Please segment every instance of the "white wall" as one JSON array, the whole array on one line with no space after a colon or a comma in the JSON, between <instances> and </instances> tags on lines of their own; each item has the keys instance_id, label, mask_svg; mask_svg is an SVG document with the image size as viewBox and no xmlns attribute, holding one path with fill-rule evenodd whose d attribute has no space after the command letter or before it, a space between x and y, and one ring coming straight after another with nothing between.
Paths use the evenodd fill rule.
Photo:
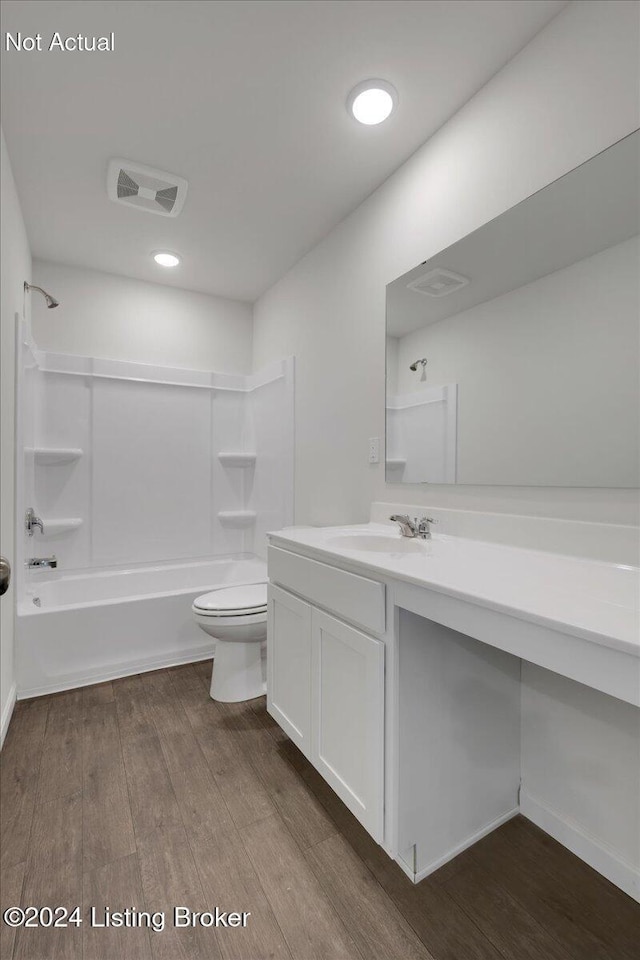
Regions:
<instances>
[{"instance_id":1,"label":"white wall","mask_svg":"<svg viewBox=\"0 0 640 960\"><path fill-rule=\"evenodd\" d=\"M2 252L0 286L1 295L0 314L0 536L0 550L16 568L15 547L14 446L15 432L15 314L22 315L24 299L23 282L31 277L31 254L3 133L1 133L1 193L0 200L2 211L1 246ZM14 677L14 585L0 600L0 737L4 738L15 694Z\"/></svg>"},{"instance_id":2,"label":"white wall","mask_svg":"<svg viewBox=\"0 0 640 960\"><path fill-rule=\"evenodd\" d=\"M250 304L141 281L92 270L41 261L34 261L33 282L51 293L61 305L54 310L48 310L39 294L32 294L32 328L34 338L39 348L47 351L232 373L249 373L251 368L252 330L252 309Z\"/></svg>"},{"instance_id":3,"label":"white wall","mask_svg":"<svg viewBox=\"0 0 640 960\"><path fill-rule=\"evenodd\" d=\"M385 285L615 142L639 126L638 83L638 6L635 2L573 2L406 163L256 303L254 315L254 365L259 366L285 355L296 355L296 522L323 523L365 521L371 500L403 500L414 503L586 519L596 514L599 519L626 523L635 517L637 497L632 491L569 488L385 486L384 463L370 467L367 461L368 437L384 436Z\"/></svg>"},{"instance_id":4,"label":"white wall","mask_svg":"<svg viewBox=\"0 0 640 960\"><path fill-rule=\"evenodd\" d=\"M457 482L462 483L552 484L597 487L638 487L640 404L638 371L640 298L638 283L640 246L638 236L510 292L397 339L395 380L398 394L418 393L436 385L458 383L458 437ZM424 384L408 367L419 356L428 356L427 376ZM412 459L416 445L404 453Z\"/></svg>"}]
</instances>

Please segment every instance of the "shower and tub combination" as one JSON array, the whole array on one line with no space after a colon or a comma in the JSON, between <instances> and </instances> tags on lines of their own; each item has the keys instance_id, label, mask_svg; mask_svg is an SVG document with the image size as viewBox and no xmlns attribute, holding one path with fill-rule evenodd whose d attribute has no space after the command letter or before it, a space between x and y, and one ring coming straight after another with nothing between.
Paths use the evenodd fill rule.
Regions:
<instances>
[{"instance_id":1,"label":"shower and tub combination","mask_svg":"<svg viewBox=\"0 0 640 960\"><path fill-rule=\"evenodd\" d=\"M266 565L260 557L240 557L177 563L134 565L100 569L86 573L60 573L56 577L42 573L29 582L18 605L18 663L20 696L24 697L93 683L164 666L210 658L215 653L215 640L200 629L191 614L192 603L204 593L224 586L259 582L266 580Z\"/></svg>"},{"instance_id":2,"label":"shower and tub combination","mask_svg":"<svg viewBox=\"0 0 640 960\"><path fill-rule=\"evenodd\" d=\"M217 589L266 581L265 532L293 522L293 358L246 376L45 352L33 343L27 323L19 322L17 512L24 522L16 567L18 696L29 697L213 656L217 641L192 612L193 602ZM49 307L58 305L54 298L42 291Z\"/></svg>"}]
</instances>

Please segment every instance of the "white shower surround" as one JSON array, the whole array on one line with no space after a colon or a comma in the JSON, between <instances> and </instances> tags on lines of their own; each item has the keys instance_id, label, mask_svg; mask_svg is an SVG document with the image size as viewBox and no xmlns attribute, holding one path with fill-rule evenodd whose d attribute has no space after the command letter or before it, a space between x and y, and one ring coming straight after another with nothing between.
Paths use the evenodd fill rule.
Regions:
<instances>
[{"instance_id":1,"label":"white shower surround","mask_svg":"<svg viewBox=\"0 0 640 960\"><path fill-rule=\"evenodd\" d=\"M386 470L387 482L426 483L456 483L457 443L457 411L458 383L450 383L437 386L431 386L407 394L388 394L386 409Z\"/></svg>"},{"instance_id":2,"label":"white shower surround","mask_svg":"<svg viewBox=\"0 0 640 960\"><path fill-rule=\"evenodd\" d=\"M192 621L191 604L195 597L218 586L264 579L265 532L293 522L293 357L250 375L226 374L38 351L24 326L20 331L23 353L18 372L21 385L19 411L18 517L31 505L44 522L44 534L17 536L23 552L18 564L17 665L18 698L28 697L213 655L213 641ZM56 570L24 570L24 558L54 554L59 562Z\"/></svg>"},{"instance_id":3,"label":"white shower surround","mask_svg":"<svg viewBox=\"0 0 640 960\"><path fill-rule=\"evenodd\" d=\"M30 362L25 380L23 441L25 508L31 505L44 521L44 537L38 533L24 544L33 555L54 553L65 572L118 564L145 563L246 553L264 555L264 537L267 527L287 525L293 518L293 359L282 361L252 375L233 375L44 352L27 348ZM46 462L37 451L57 449L77 452L64 462ZM243 467L219 458L220 453L256 454ZM72 531L56 529L56 520L83 520Z\"/></svg>"}]
</instances>

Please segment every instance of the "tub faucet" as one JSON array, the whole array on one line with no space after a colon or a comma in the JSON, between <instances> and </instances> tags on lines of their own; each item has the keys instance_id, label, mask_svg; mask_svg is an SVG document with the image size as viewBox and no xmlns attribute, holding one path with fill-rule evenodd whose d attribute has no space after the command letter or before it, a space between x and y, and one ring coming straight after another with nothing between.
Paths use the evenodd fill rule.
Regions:
<instances>
[{"instance_id":1,"label":"tub faucet","mask_svg":"<svg viewBox=\"0 0 640 960\"><path fill-rule=\"evenodd\" d=\"M38 527L41 533L44 533L43 522L40 518L36 516L33 508L29 507L25 514L25 527L29 536L33 536L34 528Z\"/></svg>"},{"instance_id":2,"label":"tub faucet","mask_svg":"<svg viewBox=\"0 0 640 960\"><path fill-rule=\"evenodd\" d=\"M57 560L55 554L50 557L40 558L27 558L26 565L28 569L47 568L53 569L57 568Z\"/></svg>"},{"instance_id":3,"label":"tub faucet","mask_svg":"<svg viewBox=\"0 0 640 960\"><path fill-rule=\"evenodd\" d=\"M399 524L401 535L408 538L431 539L431 534L430 525L438 522L435 519L423 516L419 521L417 517L412 521L408 515L392 515L389 519Z\"/></svg>"}]
</instances>

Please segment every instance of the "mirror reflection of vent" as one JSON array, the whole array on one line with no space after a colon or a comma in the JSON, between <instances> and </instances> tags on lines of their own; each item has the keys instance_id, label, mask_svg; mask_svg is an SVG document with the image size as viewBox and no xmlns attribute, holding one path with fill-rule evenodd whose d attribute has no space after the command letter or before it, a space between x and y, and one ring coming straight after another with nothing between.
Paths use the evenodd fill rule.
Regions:
<instances>
[{"instance_id":1,"label":"mirror reflection of vent","mask_svg":"<svg viewBox=\"0 0 640 960\"><path fill-rule=\"evenodd\" d=\"M443 268L436 268L427 273L408 284L408 288L418 293L433 297L442 297L452 293L461 288L469 283L469 279Z\"/></svg>"},{"instance_id":2,"label":"mirror reflection of vent","mask_svg":"<svg viewBox=\"0 0 640 960\"><path fill-rule=\"evenodd\" d=\"M187 181L178 176L126 160L114 159L109 162L107 178L107 190L109 198L114 202L134 207L140 210L165 216L176 217L181 210L187 193Z\"/></svg>"}]
</instances>

